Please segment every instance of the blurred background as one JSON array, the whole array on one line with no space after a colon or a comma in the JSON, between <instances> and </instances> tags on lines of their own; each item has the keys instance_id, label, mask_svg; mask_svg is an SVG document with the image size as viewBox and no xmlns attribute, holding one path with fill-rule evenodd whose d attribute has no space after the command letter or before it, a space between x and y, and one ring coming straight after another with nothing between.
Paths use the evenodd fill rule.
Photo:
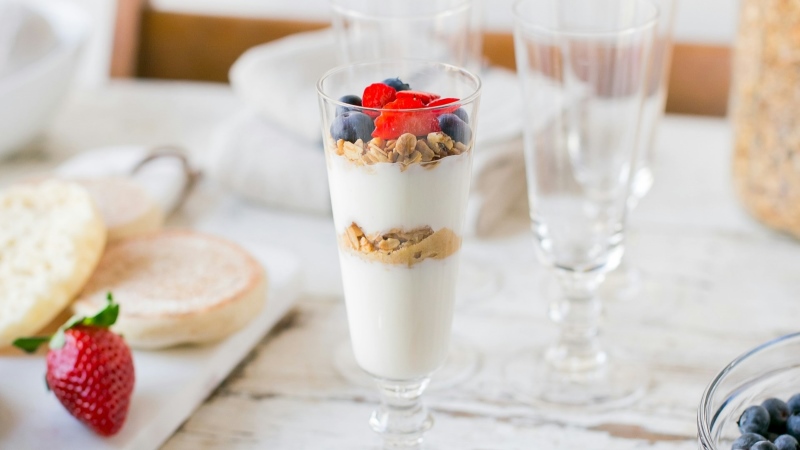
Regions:
<instances>
[{"instance_id":1,"label":"blurred background","mask_svg":"<svg viewBox=\"0 0 800 450\"><path fill-rule=\"evenodd\" d=\"M93 23L92 37L79 71L79 81L86 84L102 83L110 77L130 77L214 81L227 81L228 70L238 56L250 47L294 33L328 26L330 13L327 0L69 0L86 9L91 15ZM726 110L729 84L730 50L735 35L739 0L714 0L692 1L683 0L678 4L675 28L676 40L667 106L668 112L714 115L723 115ZM484 55L493 63L513 68L511 0L484 1Z\"/></svg>"}]
</instances>

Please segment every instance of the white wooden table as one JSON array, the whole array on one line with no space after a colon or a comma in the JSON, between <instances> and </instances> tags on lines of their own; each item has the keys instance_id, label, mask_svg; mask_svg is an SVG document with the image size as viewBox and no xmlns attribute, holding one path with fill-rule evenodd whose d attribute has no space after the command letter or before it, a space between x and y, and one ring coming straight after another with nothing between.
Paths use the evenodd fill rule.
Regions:
<instances>
[{"instance_id":1,"label":"white wooden table","mask_svg":"<svg viewBox=\"0 0 800 450\"><path fill-rule=\"evenodd\" d=\"M729 173L730 133L724 120L668 116L664 123L655 169L656 183L651 193L631 215L627 263L642 270L645 282L641 295L629 301L608 300L604 333L607 339L632 351L651 369L652 383L645 397L632 408L603 414L561 413L528 407L504 381L503 363L519 349L551 340L556 330L546 317L546 301L541 293L542 269L534 259L531 238L526 234L464 244L465 255L494 266L500 275L500 290L493 296L458 306L454 332L471 340L483 353L482 367L474 377L454 389L425 394L437 421L427 441L433 449L534 449L557 450L695 449L695 411L704 387L721 367L738 354L763 341L798 329L800 308L800 247L798 242L765 229L744 214L734 198ZM239 232L298 253L304 261L306 291L293 315L258 347L163 447L167 449L342 449L375 448L378 442L366 422L377 396L371 390L348 384L332 367L332 349L348 337L333 232L329 219L268 210L250 223L235 223ZM44 141L0 167L2 182L52 164L78 149L125 143L181 143L198 151L215 123L241 107L225 86L157 83L115 83L104 91L76 93L66 106Z\"/></svg>"}]
</instances>

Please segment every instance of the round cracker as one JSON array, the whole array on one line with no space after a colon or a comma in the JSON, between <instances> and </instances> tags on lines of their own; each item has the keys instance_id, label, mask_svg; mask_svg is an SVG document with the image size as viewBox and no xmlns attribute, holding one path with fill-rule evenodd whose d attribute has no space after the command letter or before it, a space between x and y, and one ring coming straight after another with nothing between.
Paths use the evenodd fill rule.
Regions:
<instances>
[{"instance_id":1,"label":"round cracker","mask_svg":"<svg viewBox=\"0 0 800 450\"><path fill-rule=\"evenodd\" d=\"M129 345L136 348L162 348L180 344L209 342L221 339L241 329L259 314L266 300L266 277L260 264L242 248L226 240L193 231L163 231L125 239L109 245L97 269L73 307L76 313L89 315L101 307L108 292L112 292L116 301L120 304L120 315L113 329L124 336Z\"/></svg>"}]
</instances>

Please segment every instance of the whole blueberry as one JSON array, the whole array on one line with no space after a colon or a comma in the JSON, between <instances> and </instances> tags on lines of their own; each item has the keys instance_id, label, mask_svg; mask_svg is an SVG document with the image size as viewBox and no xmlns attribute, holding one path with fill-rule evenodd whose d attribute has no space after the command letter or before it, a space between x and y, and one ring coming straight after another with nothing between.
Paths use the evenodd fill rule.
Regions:
<instances>
[{"instance_id":1,"label":"whole blueberry","mask_svg":"<svg viewBox=\"0 0 800 450\"><path fill-rule=\"evenodd\" d=\"M393 88L398 91L410 90L410 86L402 81L399 77L394 78L388 78L382 81L382 83L387 85Z\"/></svg>"},{"instance_id":2,"label":"whole blueberry","mask_svg":"<svg viewBox=\"0 0 800 450\"><path fill-rule=\"evenodd\" d=\"M781 400L776 398L771 398L766 400L761 404L768 412L770 416L770 421L769 430L781 434L785 429L786 422L790 414L787 404Z\"/></svg>"},{"instance_id":3,"label":"whole blueberry","mask_svg":"<svg viewBox=\"0 0 800 450\"><path fill-rule=\"evenodd\" d=\"M462 108L458 108L458 109L453 112L453 113L466 123L469 123L469 117L467 111Z\"/></svg>"},{"instance_id":4,"label":"whole blueberry","mask_svg":"<svg viewBox=\"0 0 800 450\"><path fill-rule=\"evenodd\" d=\"M800 394L796 394L793 396L786 402L791 414L800 414Z\"/></svg>"},{"instance_id":5,"label":"whole blueberry","mask_svg":"<svg viewBox=\"0 0 800 450\"><path fill-rule=\"evenodd\" d=\"M791 435L797 439L800 439L800 415L793 414L787 419L786 428L786 434Z\"/></svg>"},{"instance_id":6,"label":"whole blueberry","mask_svg":"<svg viewBox=\"0 0 800 450\"><path fill-rule=\"evenodd\" d=\"M758 442L764 441L768 440L766 438L758 434L752 433L743 434L733 442L732 450L749 450L752 445Z\"/></svg>"},{"instance_id":7,"label":"whole blueberry","mask_svg":"<svg viewBox=\"0 0 800 450\"><path fill-rule=\"evenodd\" d=\"M757 443L750 447L750 450L777 450L777 449L776 445L771 442L767 441L762 441Z\"/></svg>"},{"instance_id":8,"label":"whole blueberry","mask_svg":"<svg viewBox=\"0 0 800 450\"><path fill-rule=\"evenodd\" d=\"M443 114L438 117L439 126L442 132L446 134L456 141L465 144L469 144L472 134L469 126L455 114Z\"/></svg>"},{"instance_id":9,"label":"whole blueberry","mask_svg":"<svg viewBox=\"0 0 800 450\"><path fill-rule=\"evenodd\" d=\"M354 95L346 95L340 98L339 99L339 103L340 102L356 106L362 106L362 101L360 96ZM336 107L336 114L337 116L352 110L352 109L342 105Z\"/></svg>"},{"instance_id":10,"label":"whole blueberry","mask_svg":"<svg viewBox=\"0 0 800 450\"><path fill-rule=\"evenodd\" d=\"M336 117L330 127L330 132L334 140L343 139L350 142L355 142L359 139L367 141L371 138L371 134L375 127L373 120L368 116L362 113L353 111L347 111Z\"/></svg>"},{"instance_id":11,"label":"whole blueberry","mask_svg":"<svg viewBox=\"0 0 800 450\"><path fill-rule=\"evenodd\" d=\"M765 436L767 433L770 422L770 415L764 407L759 405L754 405L745 409L738 422L739 428L742 433L752 432Z\"/></svg>"},{"instance_id":12,"label":"whole blueberry","mask_svg":"<svg viewBox=\"0 0 800 450\"><path fill-rule=\"evenodd\" d=\"M780 435L774 442L776 447L780 450L800 450L800 445L796 439L790 435Z\"/></svg>"}]
</instances>

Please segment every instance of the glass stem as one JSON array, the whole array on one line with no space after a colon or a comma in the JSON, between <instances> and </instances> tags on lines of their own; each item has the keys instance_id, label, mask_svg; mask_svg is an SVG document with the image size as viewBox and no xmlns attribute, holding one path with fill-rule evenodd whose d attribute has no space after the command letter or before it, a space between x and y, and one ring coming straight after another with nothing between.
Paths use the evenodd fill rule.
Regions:
<instances>
[{"instance_id":1,"label":"glass stem","mask_svg":"<svg viewBox=\"0 0 800 450\"><path fill-rule=\"evenodd\" d=\"M597 372L605 367L607 356L601 345L599 338L599 325L602 308L601 302L596 293L597 288L603 280L603 274L579 274L567 272L557 272L562 293L559 298L553 301L550 306L550 318L559 325L560 334L556 343L547 350L546 359L556 370L566 375L573 374L579 376Z\"/></svg>"},{"instance_id":2,"label":"glass stem","mask_svg":"<svg viewBox=\"0 0 800 450\"><path fill-rule=\"evenodd\" d=\"M420 380L406 381L386 380L375 378L381 397L381 405L373 412L370 422L371 428L383 438L384 448L421 448L424 435L433 425L433 420L421 399L422 394L429 382L429 377Z\"/></svg>"}]
</instances>

